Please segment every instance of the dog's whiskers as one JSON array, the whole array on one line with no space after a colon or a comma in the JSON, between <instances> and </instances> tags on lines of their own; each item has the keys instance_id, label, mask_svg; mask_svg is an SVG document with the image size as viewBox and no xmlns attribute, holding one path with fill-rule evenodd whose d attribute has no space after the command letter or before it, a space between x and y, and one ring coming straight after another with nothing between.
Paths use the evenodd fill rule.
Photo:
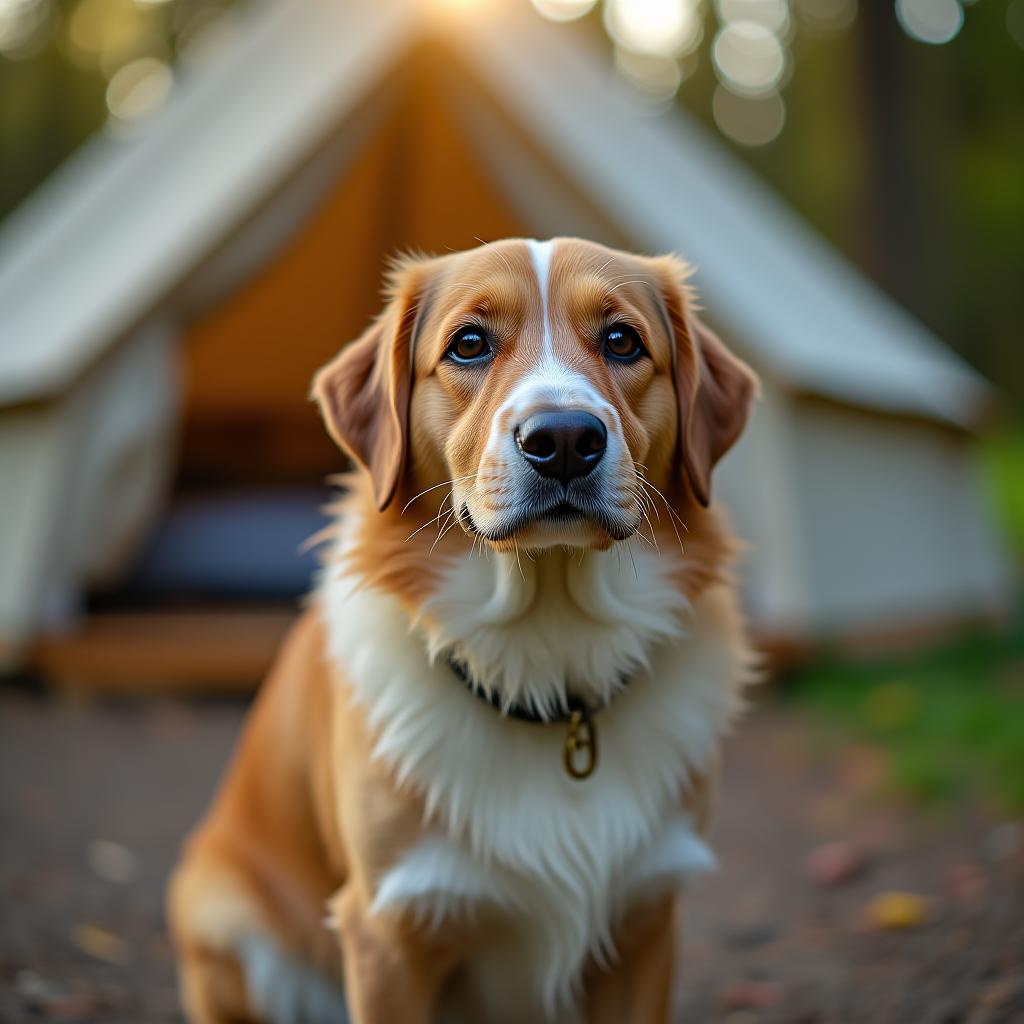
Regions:
<instances>
[{"instance_id":1,"label":"dog's whiskers","mask_svg":"<svg viewBox=\"0 0 1024 1024\"><path fill-rule=\"evenodd\" d=\"M474 478L476 474L474 473L452 478L441 482L425 489L421 491L408 501L403 507L400 514L403 515L413 503L421 497L434 490L466 480Z\"/></svg>"},{"instance_id":2,"label":"dog's whiskers","mask_svg":"<svg viewBox=\"0 0 1024 1024\"><path fill-rule=\"evenodd\" d=\"M516 540L513 536L513 543L516 559L516 563L520 573L521 578L525 581L525 575L521 565L519 548Z\"/></svg>"},{"instance_id":3,"label":"dog's whiskers","mask_svg":"<svg viewBox=\"0 0 1024 1024\"><path fill-rule=\"evenodd\" d=\"M456 523L452 522L449 524L455 514L455 510L453 507L447 514L444 520L439 527L437 536L431 546L428 552L428 558L432 555L435 548L442 538Z\"/></svg>"},{"instance_id":4,"label":"dog's whiskers","mask_svg":"<svg viewBox=\"0 0 1024 1024\"><path fill-rule=\"evenodd\" d=\"M438 522L444 514L444 505L451 497L453 492L450 491L443 499L438 511L437 515L416 529L406 538L404 543L407 543L422 531L428 527Z\"/></svg>"},{"instance_id":5,"label":"dog's whiskers","mask_svg":"<svg viewBox=\"0 0 1024 1024\"><path fill-rule=\"evenodd\" d=\"M689 532L688 528L666 497L643 473L639 473L638 477L645 488L650 488L664 503L667 510L670 514L686 532Z\"/></svg>"},{"instance_id":6,"label":"dog's whiskers","mask_svg":"<svg viewBox=\"0 0 1024 1024\"><path fill-rule=\"evenodd\" d=\"M630 493L637 505L648 511L653 511L660 523L660 514L655 503L649 494L641 487L638 487L631 490Z\"/></svg>"},{"instance_id":7,"label":"dog's whiskers","mask_svg":"<svg viewBox=\"0 0 1024 1024\"><path fill-rule=\"evenodd\" d=\"M661 554L653 524L646 510L645 509L641 509L643 516L647 523L651 531L651 536L650 541L659 555ZM642 533L638 531L637 535L647 540Z\"/></svg>"},{"instance_id":8,"label":"dog's whiskers","mask_svg":"<svg viewBox=\"0 0 1024 1024\"><path fill-rule=\"evenodd\" d=\"M454 520L445 531L445 535L457 526L465 529L464 525L466 518L469 518L468 514L468 510L465 506L461 506L458 510L455 511L455 516ZM473 554L480 535L474 535L470 553Z\"/></svg>"},{"instance_id":9,"label":"dog's whiskers","mask_svg":"<svg viewBox=\"0 0 1024 1024\"><path fill-rule=\"evenodd\" d=\"M669 514L669 521L678 542L681 554L685 555L685 551L681 536L676 526L677 521L684 531L688 532L686 525L672 507L665 495L641 473L637 473L637 478L641 487L647 494L648 498L652 498L649 491L653 491L663 502ZM651 499L653 505L657 514L657 507Z\"/></svg>"},{"instance_id":10,"label":"dog's whiskers","mask_svg":"<svg viewBox=\"0 0 1024 1024\"><path fill-rule=\"evenodd\" d=\"M626 548L633 568L635 579L639 582L639 576L636 565L631 543L627 541Z\"/></svg>"}]
</instances>

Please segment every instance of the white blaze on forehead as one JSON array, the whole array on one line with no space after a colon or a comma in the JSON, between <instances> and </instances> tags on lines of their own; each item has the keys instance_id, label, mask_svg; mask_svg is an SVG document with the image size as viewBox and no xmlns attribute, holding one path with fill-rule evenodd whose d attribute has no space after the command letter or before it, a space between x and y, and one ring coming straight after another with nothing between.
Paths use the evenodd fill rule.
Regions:
<instances>
[{"instance_id":1,"label":"white blaze on forehead","mask_svg":"<svg viewBox=\"0 0 1024 1024\"><path fill-rule=\"evenodd\" d=\"M569 408L582 408L600 416L616 418L615 410L600 394L584 374L554 359L541 359L539 364L528 373L510 393L502 408L514 409L518 417L524 417L538 405Z\"/></svg>"},{"instance_id":2,"label":"white blaze on forehead","mask_svg":"<svg viewBox=\"0 0 1024 1024\"><path fill-rule=\"evenodd\" d=\"M597 391L585 374L568 366L554 355L549 296L550 271L555 245L553 240L541 241L530 239L527 243L538 284L541 303L543 334L541 355L533 369L525 376L506 401L504 407L514 409L518 417L526 415L530 408L540 403L555 406L584 408L608 420L618 422L617 412Z\"/></svg>"},{"instance_id":3,"label":"white blaze on forehead","mask_svg":"<svg viewBox=\"0 0 1024 1024\"><path fill-rule=\"evenodd\" d=\"M553 359L553 350L548 303L548 285L551 259L554 245L552 241L527 240L532 263L538 280L541 301L543 330L543 351L545 359Z\"/></svg>"}]
</instances>

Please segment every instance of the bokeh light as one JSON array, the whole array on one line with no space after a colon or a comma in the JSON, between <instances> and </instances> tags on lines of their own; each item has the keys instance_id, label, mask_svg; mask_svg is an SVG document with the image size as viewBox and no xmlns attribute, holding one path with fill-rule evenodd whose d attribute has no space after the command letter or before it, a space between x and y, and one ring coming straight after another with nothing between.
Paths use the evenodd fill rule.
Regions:
<instances>
[{"instance_id":1,"label":"bokeh light","mask_svg":"<svg viewBox=\"0 0 1024 1024\"><path fill-rule=\"evenodd\" d=\"M531 0L536 10L549 20L564 22L578 19L591 11L596 4L596 0Z\"/></svg>"},{"instance_id":2,"label":"bokeh light","mask_svg":"<svg viewBox=\"0 0 1024 1024\"><path fill-rule=\"evenodd\" d=\"M947 43L956 37L963 25L964 13L959 0L896 0L896 15L903 29L913 38L919 41L936 45Z\"/></svg>"},{"instance_id":3,"label":"bokeh light","mask_svg":"<svg viewBox=\"0 0 1024 1024\"><path fill-rule=\"evenodd\" d=\"M132 59L151 55L162 46L158 30L149 13L131 0L79 0L73 9L66 26L66 47L68 54L75 63L87 69L99 67L109 78Z\"/></svg>"},{"instance_id":4,"label":"bokeh light","mask_svg":"<svg viewBox=\"0 0 1024 1024\"><path fill-rule=\"evenodd\" d=\"M605 8L605 23L608 31L617 46L634 53L670 57L682 55L698 45L702 37L702 20L699 0L607 0Z\"/></svg>"},{"instance_id":5,"label":"bokeh light","mask_svg":"<svg viewBox=\"0 0 1024 1024\"><path fill-rule=\"evenodd\" d=\"M167 100L173 85L173 72L166 62L150 57L146 57L131 62L120 69L111 79L106 92L106 102L112 122L111 126L115 131L132 126L157 110Z\"/></svg>"},{"instance_id":6,"label":"bokeh light","mask_svg":"<svg viewBox=\"0 0 1024 1024\"><path fill-rule=\"evenodd\" d=\"M614 55L615 65L620 74L636 88L652 99L664 102L670 100L678 90L684 77L684 72L678 60L674 58L647 54L639 54L616 47Z\"/></svg>"},{"instance_id":7,"label":"bokeh light","mask_svg":"<svg viewBox=\"0 0 1024 1024\"><path fill-rule=\"evenodd\" d=\"M726 23L716 36L712 51L714 63L722 83L735 92L752 95L759 95L773 90L780 82L786 69L786 54L777 36L762 24L747 20Z\"/></svg>"},{"instance_id":8,"label":"bokeh light","mask_svg":"<svg viewBox=\"0 0 1024 1024\"><path fill-rule=\"evenodd\" d=\"M50 11L50 0L0 0L0 54L10 57L29 56L43 41Z\"/></svg>"},{"instance_id":9,"label":"bokeh light","mask_svg":"<svg viewBox=\"0 0 1024 1024\"><path fill-rule=\"evenodd\" d=\"M761 25L779 37L783 37L788 33L790 25L790 14L788 0L717 0L716 4L720 22L724 25L728 23L748 21Z\"/></svg>"},{"instance_id":10,"label":"bokeh light","mask_svg":"<svg viewBox=\"0 0 1024 1024\"><path fill-rule=\"evenodd\" d=\"M794 72L790 47L798 33L820 38L834 36L850 28L858 14L858 0L531 0L534 8L551 21L567 21L584 16L601 3L605 29L612 40L615 70L647 99L655 101L650 109L665 109L683 83L701 64L706 29L713 34L708 53L720 90L715 94L712 115L722 131L735 141L750 146L763 145L777 137L786 122L786 106L782 93Z\"/></svg>"},{"instance_id":11,"label":"bokeh light","mask_svg":"<svg viewBox=\"0 0 1024 1024\"><path fill-rule=\"evenodd\" d=\"M777 90L761 96L740 96L720 83L716 88L712 102L712 110L716 125L728 137L739 144L750 147L763 146L776 139L784 127L786 114L785 102Z\"/></svg>"}]
</instances>

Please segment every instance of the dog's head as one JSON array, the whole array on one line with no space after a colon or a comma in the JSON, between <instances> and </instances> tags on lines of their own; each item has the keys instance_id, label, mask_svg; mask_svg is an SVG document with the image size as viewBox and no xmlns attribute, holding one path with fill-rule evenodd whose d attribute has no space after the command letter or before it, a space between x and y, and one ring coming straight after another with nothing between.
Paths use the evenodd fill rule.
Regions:
<instances>
[{"instance_id":1,"label":"dog's head","mask_svg":"<svg viewBox=\"0 0 1024 1024\"><path fill-rule=\"evenodd\" d=\"M378 509L432 487L451 487L451 509L462 530L500 550L562 545L603 549L636 533L644 517L646 487L665 489L685 480L692 501L709 503L711 469L742 432L756 388L756 378L695 316L682 262L673 257L643 258L572 238L544 242L509 240L434 259L405 259L392 272L388 306L375 323L317 375L313 389L330 433L370 477Z\"/></svg>"}]
</instances>

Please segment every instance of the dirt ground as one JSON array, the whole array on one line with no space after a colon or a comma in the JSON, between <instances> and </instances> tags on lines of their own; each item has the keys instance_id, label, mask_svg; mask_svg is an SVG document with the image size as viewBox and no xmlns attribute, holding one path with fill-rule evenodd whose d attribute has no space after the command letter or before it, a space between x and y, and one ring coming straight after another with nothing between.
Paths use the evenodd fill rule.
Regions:
<instances>
[{"instance_id":1,"label":"dirt ground","mask_svg":"<svg viewBox=\"0 0 1024 1024\"><path fill-rule=\"evenodd\" d=\"M827 741L799 712L770 703L748 717L730 742L714 844L722 866L718 874L694 885L686 900L685 1022L869 1022L873 1024L983 1024L1024 1019L1024 827L977 806L938 814L879 800L879 758L864 747ZM0 706L0 1022L53 1020L133 1024L180 1023L171 955L162 920L162 889L182 836L201 812L230 751L244 712L242 703L168 702L80 704L2 691ZM918 895L920 901L872 901L890 890ZM883 930L878 917L909 926Z\"/></svg>"}]
</instances>

